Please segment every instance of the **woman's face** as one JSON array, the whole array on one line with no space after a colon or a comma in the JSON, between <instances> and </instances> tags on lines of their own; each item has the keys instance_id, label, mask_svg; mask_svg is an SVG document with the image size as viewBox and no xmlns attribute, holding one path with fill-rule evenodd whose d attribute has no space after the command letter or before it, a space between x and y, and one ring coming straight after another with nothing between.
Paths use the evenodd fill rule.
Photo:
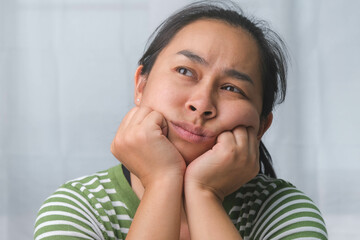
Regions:
<instances>
[{"instance_id":1,"label":"woman's face","mask_svg":"<svg viewBox=\"0 0 360 240\"><path fill-rule=\"evenodd\" d=\"M251 35L240 27L234 27L224 22L217 20L198 20L186 26L178 32L166 47L159 54L148 76L140 75L141 65L135 75L136 89L135 98L140 100L137 105L147 106L163 114L168 124L168 138L178 149L188 163L212 147L216 142L217 136L222 132L231 130L238 126L253 127L258 133L258 140L266 130L265 123L259 121L262 108L262 89L258 47Z\"/></svg>"}]
</instances>

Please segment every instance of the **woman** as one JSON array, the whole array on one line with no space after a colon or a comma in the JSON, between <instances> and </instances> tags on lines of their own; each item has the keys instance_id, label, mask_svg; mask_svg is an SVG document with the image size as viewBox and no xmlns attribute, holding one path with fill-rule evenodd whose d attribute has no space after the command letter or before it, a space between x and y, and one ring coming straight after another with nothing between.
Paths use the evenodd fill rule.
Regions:
<instances>
[{"instance_id":1,"label":"woman","mask_svg":"<svg viewBox=\"0 0 360 240\"><path fill-rule=\"evenodd\" d=\"M286 87L286 63L281 40L271 30L263 28L259 24L244 17L239 9L222 5L214 5L203 2L191 4L167 19L157 30L154 38L140 61L135 74L135 107L125 116L112 143L111 152L123 164L105 171L68 182L47 199L41 208L36 222L35 239L51 238L114 239L288 239L304 238L327 239L326 227L319 211L310 199L289 183L276 178L275 173L271 166L271 159L260 139L272 123L272 110L276 100L283 101Z\"/></svg>"}]
</instances>

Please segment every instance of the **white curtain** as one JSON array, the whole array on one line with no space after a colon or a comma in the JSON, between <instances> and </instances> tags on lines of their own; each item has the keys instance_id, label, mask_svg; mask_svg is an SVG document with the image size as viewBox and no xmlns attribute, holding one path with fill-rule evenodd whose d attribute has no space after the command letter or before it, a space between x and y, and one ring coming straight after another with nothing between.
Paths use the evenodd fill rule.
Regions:
<instances>
[{"instance_id":1,"label":"white curtain","mask_svg":"<svg viewBox=\"0 0 360 240\"><path fill-rule=\"evenodd\" d=\"M150 33L169 14L189 1L131 0L0 0L0 235L0 239L31 239L37 211L43 201L60 185L67 180L107 168L118 163L110 153L109 146L121 119L133 104L133 74ZM265 143L272 154L278 175L291 182L310 196L322 210L331 239L357 239L360 222L360 188L356 185L360 164L360 114L358 100L360 92L360 2L355 0L292 0L244 0L239 3L247 13L269 21L271 26L286 40L291 56L287 100L276 109L273 125L265 137Z\"/></svg>"}]
</instances>

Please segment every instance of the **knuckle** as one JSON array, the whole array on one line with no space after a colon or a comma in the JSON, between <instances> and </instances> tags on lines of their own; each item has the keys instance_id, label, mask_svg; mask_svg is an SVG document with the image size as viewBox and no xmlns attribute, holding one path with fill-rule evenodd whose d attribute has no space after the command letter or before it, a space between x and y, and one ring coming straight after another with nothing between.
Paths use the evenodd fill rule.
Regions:
<instances>
[{"instance_id":1,"label":"knuckle","mask_svg":"<svg viewBox=\"0 0 360 240\"><path fill-rule=\"evenodd\" d=\"M148 113L153 111L150 107L146 106L142 106L141 108L144 112Z\"/></svg>"},{"instance_id":2,"label":"knuckle","mask_svg":"<svg viewBox=\"0 0 360 240\"><path fill-rule=\"evenodd\" d=\"M151 119L152 119L151 121L155 120L154 119L158 119L160 117L160 113L159 113L155 111L151 111L148 115L148 118Z\"/></svg>"},{"instance_id":3,"label":"knuckle","mask_svg":"<svg viewBox=\"0 0 360 240\"><path fill-rule=\"evenodd\" d=\"M226 145L224 148L224 150L220 152L222 158L226 159L230 159L234 158L235 154L236 156L237 150L236 146L232 145Z\"/></svg>"},{"instance_id":4,"label":"knuckle","mask_svg":"<svg viewBox=\"0 0 360 240\"><path fill-rule=\"evenodd\" d=\"M245 137L247 136L247 132L245 128L243 127L238 127L234 129L233 132L234 134L240 137Z\"/></svg>"},{"instance_id":5,"label":"knuckle","mask_svg":"<svg viewBox=\"0 0 360 240\"><path fill-rule=\"evenodd\" d=\"M233 133L229 131L226 131L221 134L223 136L221 137L228 138L232 137L232 135Z\"/></svg>"},{"instance_id":6,"label":"knuckle","mask_svg":"<svg viewBox=\"0 0 360 240\"><path fill-rule=\"evenodd\" d=\"M136 137L135 138L131 138L131 140L134 140L130 142L133 144L146 142L148 138L147 133L144 131L137 131L136 133Z\"/></svg>"},{"instance_id":7,"label":"knuckle","mask_svg":"<svg viewBox=\"0 0 360 240\"><path fill-rule=\"evenodd\" d=\"M151 110L150 114L157 117L160 116L162 116L160 115L162 114L157 111L155 111Z\"/></svg>"}]
</instances>

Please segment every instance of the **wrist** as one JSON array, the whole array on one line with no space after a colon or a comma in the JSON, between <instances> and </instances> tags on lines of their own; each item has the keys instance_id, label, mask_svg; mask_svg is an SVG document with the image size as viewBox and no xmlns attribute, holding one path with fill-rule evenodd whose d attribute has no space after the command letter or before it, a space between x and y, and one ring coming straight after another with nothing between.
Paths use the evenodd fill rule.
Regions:
<instances>
[{"instance_id":1,"label":"wrist","mask_svg":"<svg viewBox=\"0 0 360 240\"><path fill-rule=\"evenodd\" d=\"M225 196L219 191L211 187L207 186L203 184L192 182L185 182L184 188L184 192L186 200L202 199L206 200L210 200L214 202L218 202L221 205Z\"/></svg>"},{"instance_id":2,"label":"wrist","mask_svg":"<svg viewBox=\"0 0 360 240\"><path fill-rule=\"evenodd\" d=\"M230 219L222 204L221 198L206 186L195 184L191 184L185 183L185 199L184 203L192 239L241 239L238 231Z\"/></svg>"},{"instance_id":3,"label":"wrist","mask_svg":"<svg viewBox=\"0 0 360 240\"><path fill-rule=\"evenodd\" d=\"M182 191L183 185L183 180L184 178L182 174L178 173L172 173L168 172L165 174L161 174L149 176L142 179L141 180L142 183L145 190L152 189L157 189L157 190L161 189L163 190L171 188L176 189L180 187Z\"/></svg>"}]
</instances>

